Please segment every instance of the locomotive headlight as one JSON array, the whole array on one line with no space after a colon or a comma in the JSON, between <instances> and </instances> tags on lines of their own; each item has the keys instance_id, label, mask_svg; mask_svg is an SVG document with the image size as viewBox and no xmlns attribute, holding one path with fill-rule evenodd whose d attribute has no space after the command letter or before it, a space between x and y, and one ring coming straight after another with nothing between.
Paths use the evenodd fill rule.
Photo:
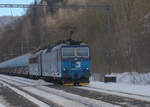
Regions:
<instances>
[{"instance_id":1,"label":"locomotive headlight","mask_svg":"<svg viewBox=\"0 0 150 107\"><path fill-rule=\"evenodd\" d=\"M87 71L89 70L89 68L85 68L82 70Z\"/></svg>"},{"instance_id":2,"label":"locomotive headlight","mask_svg":"<svg viewBox=\"0 0 150 107\"><path fill-rule=\"evenodd\" d=\"M64 68L64 71L67 71L67 68Z\"/></svg>"}]
</instances>

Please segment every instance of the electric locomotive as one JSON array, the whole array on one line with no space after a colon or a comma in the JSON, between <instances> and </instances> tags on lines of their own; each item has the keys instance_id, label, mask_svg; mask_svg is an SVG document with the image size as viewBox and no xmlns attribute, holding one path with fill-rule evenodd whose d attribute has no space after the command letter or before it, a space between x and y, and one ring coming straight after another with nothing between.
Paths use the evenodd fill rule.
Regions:
<instances>
[{"instance_id":1,"label":"electric locomotive","mask_svg":"<svg viewBox=\"0 0 150 107\"><path fill-rule=\"evenodd\" d=\"M90 69L90 60L89 47L86 45L65 45L67 46L62 46L61 49L62 54L61 61L61 65L62 77L64 80L64 82L69 83L74 83L74 85L84 85L89 83Z\"/></svg>"},{"instance_id":2,"label":"electric locomotive","mask_svg":"<svg viewBox=\"0 0 150 107\"><path fill-rule=\"evenodd\" d=\"M67 42L69 43L64 42L64 43L57 44L57 45L53 47L49 47L43 50L41 50L32 55L29 60L29 76L32 78L37 78L41 77L46 80L48 81L52 81L66 85L85 85L89 83L90 69L91 69L90 64L90 55L89 48L88 46L84 44L84 45L79 42L71 41Z\"/></svg>"}]
</instances>

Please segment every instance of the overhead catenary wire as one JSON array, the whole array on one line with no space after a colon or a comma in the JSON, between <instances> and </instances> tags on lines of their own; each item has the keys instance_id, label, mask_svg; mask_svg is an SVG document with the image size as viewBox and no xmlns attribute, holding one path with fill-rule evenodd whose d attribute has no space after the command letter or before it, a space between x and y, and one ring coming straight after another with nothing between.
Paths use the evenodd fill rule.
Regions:
<instances>
[{"instance_id":1,"label":"overhead catenary wire","mask_svg":"<svg viewBox=\"0 0 150 107\"><path fill-rule=\"evenodd\" d=\"M108 7L110 5L105 4L107 5L70 5L60 6L56 6L42 5L40 4L36 5L30 4L32 5L24 4L0 4L0 8L39 8L37 7L42 8L40 7L46 8L44 7L49 8L69 8L76 9L80 8L87 9L104 9Z\"/></svg>"}]
</instances>

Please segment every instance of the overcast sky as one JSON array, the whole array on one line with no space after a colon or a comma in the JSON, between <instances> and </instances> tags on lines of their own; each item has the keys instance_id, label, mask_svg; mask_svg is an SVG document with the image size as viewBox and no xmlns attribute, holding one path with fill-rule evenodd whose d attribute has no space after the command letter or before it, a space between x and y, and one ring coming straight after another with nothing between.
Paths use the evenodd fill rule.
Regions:
<instances>
[{"instance_id":1,"label":"overcast sky","mask_svg":"<svg viewBox=\"0 0 150 107\"><path fill-rule=\"evenodd\" d=\"M25 13L25 9L17 8L0 8L0 16L20 16L24 14ZM30 4L34 2L34 0L0 0L0 4Z\"/></svg>"}]
</instances>

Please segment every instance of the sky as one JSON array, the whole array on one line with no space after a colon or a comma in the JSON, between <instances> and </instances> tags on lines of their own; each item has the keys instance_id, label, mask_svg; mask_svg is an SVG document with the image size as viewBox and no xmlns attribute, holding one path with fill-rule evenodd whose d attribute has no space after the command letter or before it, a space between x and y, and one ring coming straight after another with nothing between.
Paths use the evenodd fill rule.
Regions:
<instances>
[{"instance_id":1,"label":"sky","mask_svg":"<svg viewBox=\"0 0 150 107\"><path fill-rule=\"evenodd\" d=\"M0 16L23 16L21 15L25 14L25 10L27 9L19 8L0 8ZM34 3L34 0L0 0L0 4L29 4Z\"/></svg>"}]
</instances>

